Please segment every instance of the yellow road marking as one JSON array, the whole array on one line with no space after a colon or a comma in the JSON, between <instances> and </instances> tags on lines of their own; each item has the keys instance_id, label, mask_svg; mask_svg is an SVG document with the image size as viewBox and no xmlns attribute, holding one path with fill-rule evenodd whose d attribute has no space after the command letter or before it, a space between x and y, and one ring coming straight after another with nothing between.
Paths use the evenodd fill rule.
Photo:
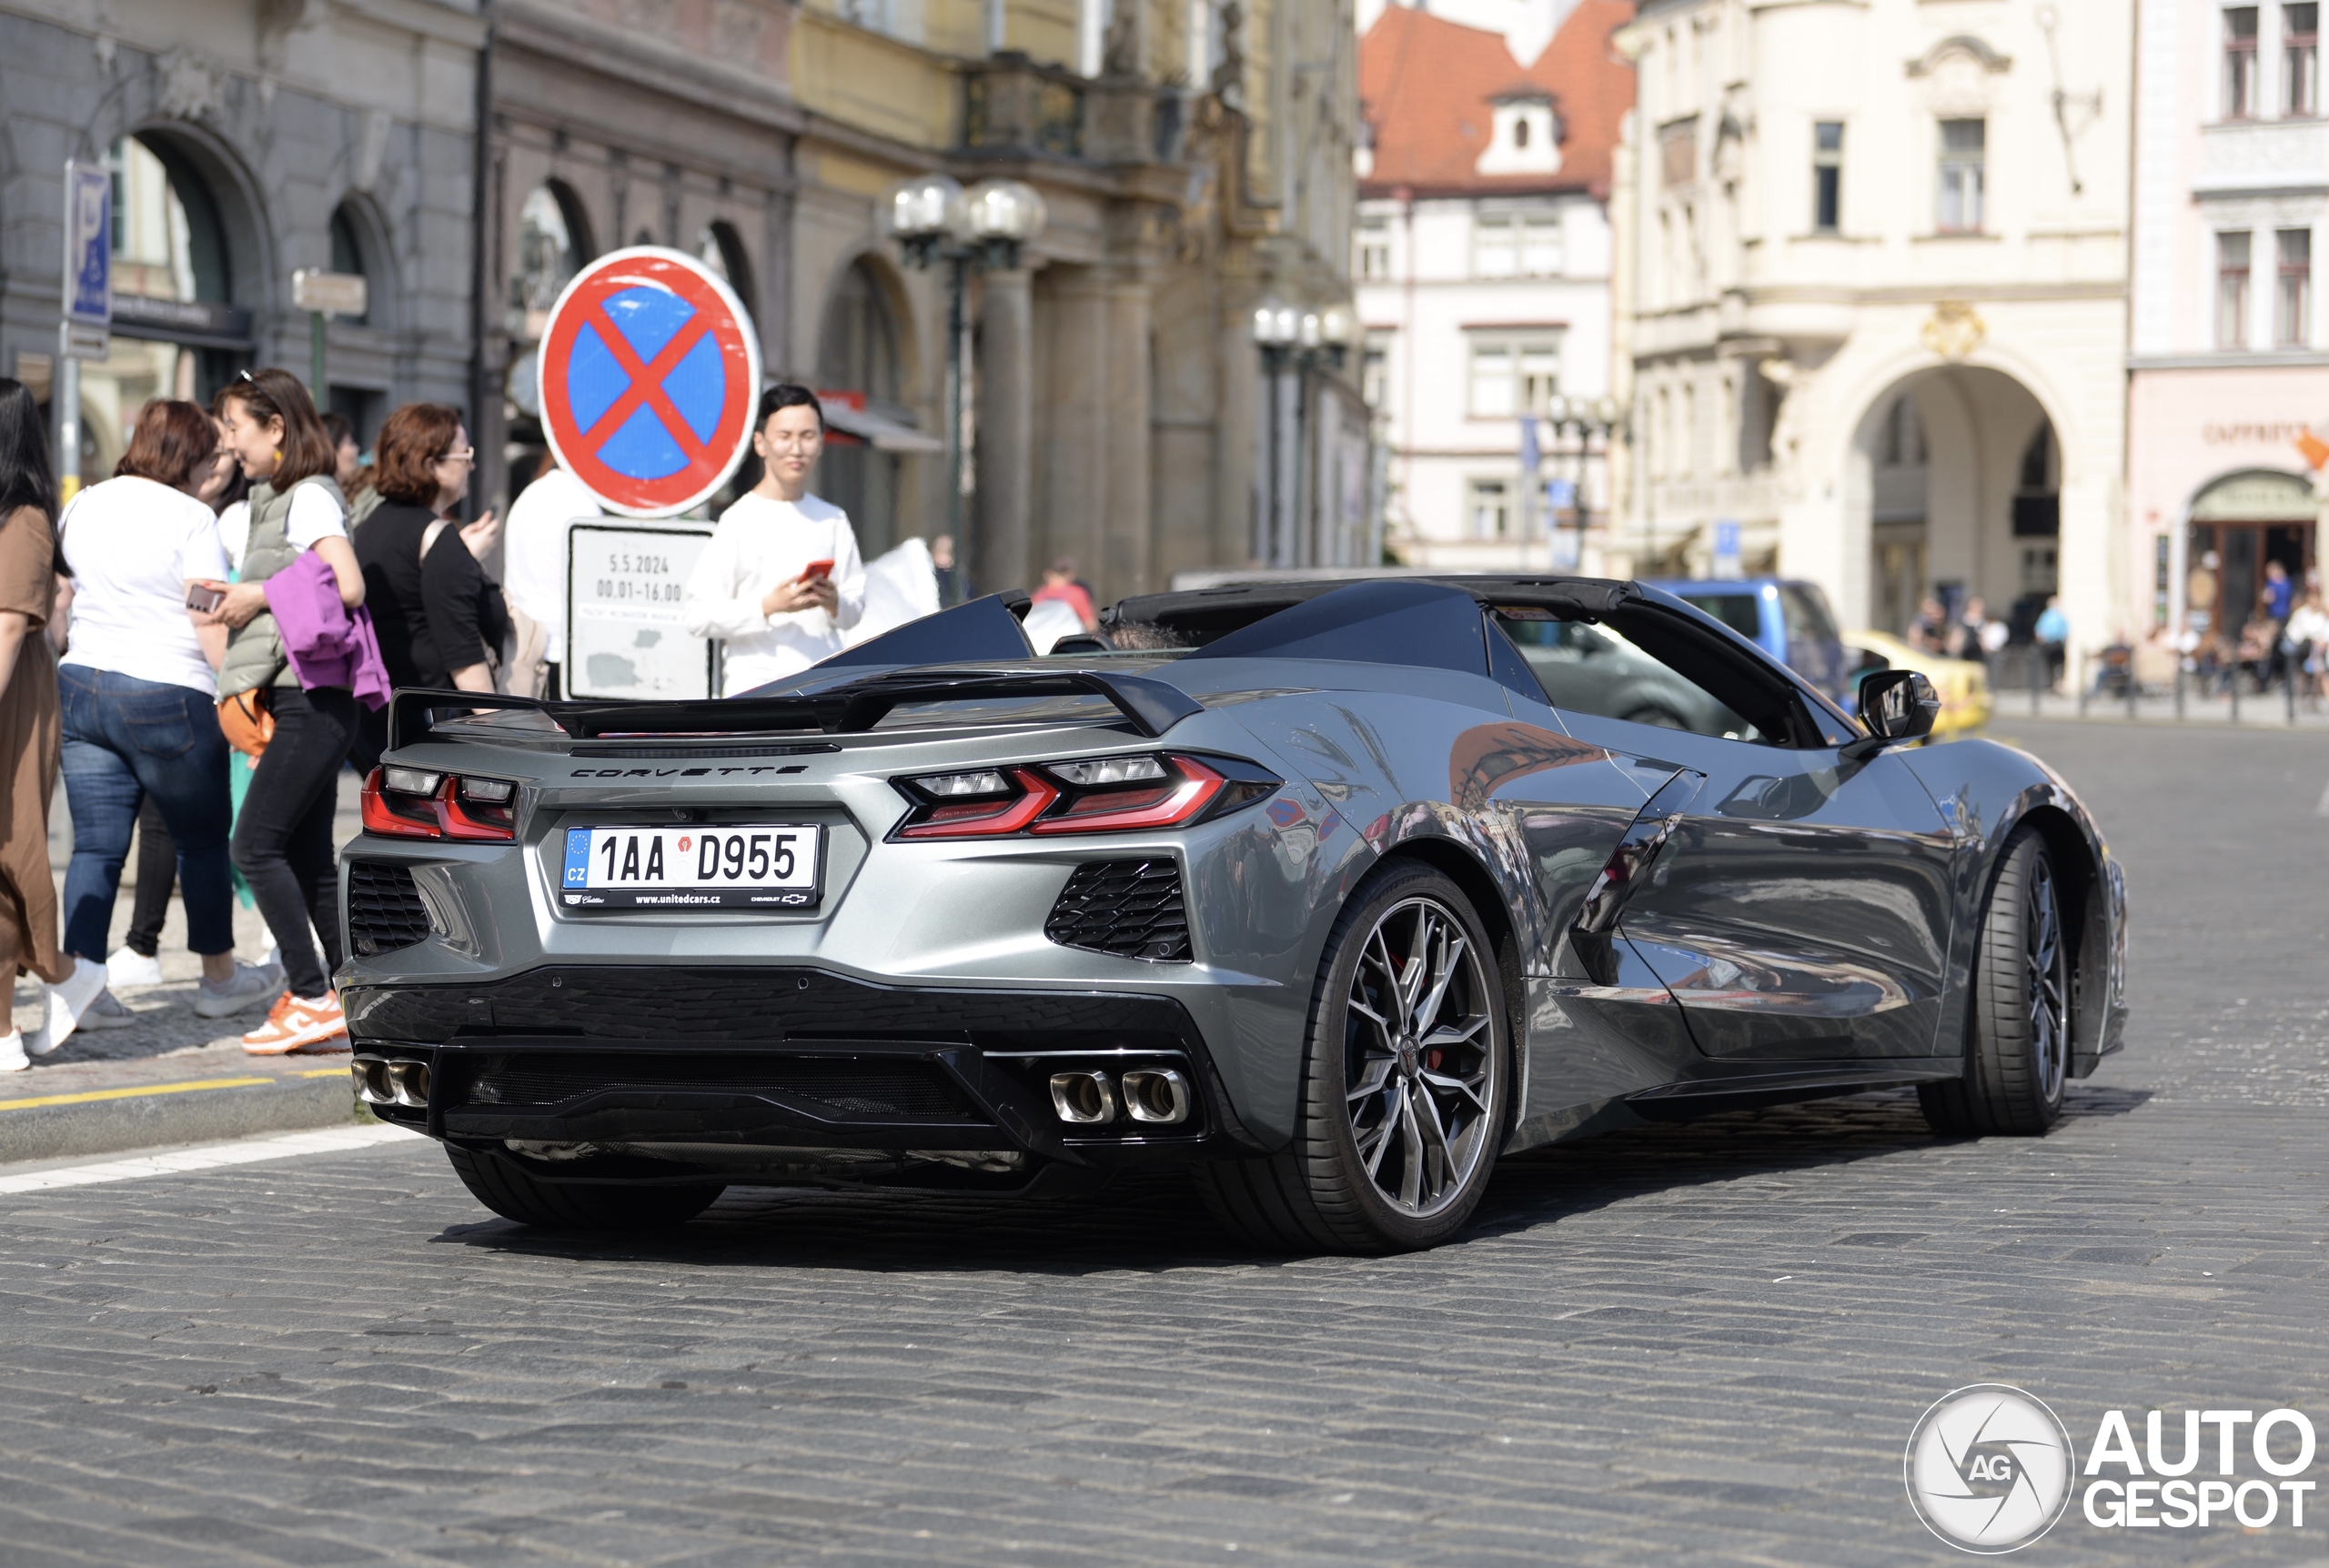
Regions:
<instances>
[{"instance_id":1,"label":"yellow road marking","mask_svg":"<svg viewBox=\"0 0 2329 1568\"><path fill-rule=\"evenodd\" d=\"M168 1094L267 1084L280 1080L268 1076L247 1076L139 1086L0 1101L0 1111L100 1101L149 1095ZM349 1070L345 1063L336 1067L306 1070L287 1076L310 1078L346 1074Z\"/></svg>"}]
</instances>

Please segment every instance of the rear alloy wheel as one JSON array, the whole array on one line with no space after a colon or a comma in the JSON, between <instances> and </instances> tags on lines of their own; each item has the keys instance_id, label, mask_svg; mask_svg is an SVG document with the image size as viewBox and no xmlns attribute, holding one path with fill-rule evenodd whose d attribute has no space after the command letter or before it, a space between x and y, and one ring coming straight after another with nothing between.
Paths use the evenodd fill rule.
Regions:
<instances>
[{"instance_id":1,"label":"rear alloy wheel","mask_svg":"<svg viewBox=\"0 0 2329 1568\"><path fill-rule=\"evenodd\" d=\"M2070 952L2058 880L2044 840L2026 827L2007 845L1986 906L1973 964L1971 1036L1964 1078L1919 1087L1921 1105L1934 1131L1951 1136L2043 1133L2062 1114L2074 1023Z\"/></svg>"},{"instance_id":2,"label":"rear alloy wheel","mask_svg":"<svg viewBox=\"0 0 2329 1568\"><path fill-rule=\"evenodd\" d=\"M448 1145L446 1151L454 1171L479 1201L499 1216L523 1224L554 1230L641 1231L677 1226L703 1211L725 1191L724 1184L685 1185L550 1182L537 1179L518 1161L499 1153Z\"/></svg>"},{"instance_id":3,"label":"rear alloy wheel","mask_svg":"<svg viewBox=\"0 0 2329 1568\"><path fill-rule=\"evenodd\" d=\"M1446 876L1419 863L1404 861L1378 874L1346 908L1327 944L1311 1013L1303 1112L1292 1146L1275 1158L1219 1162L1197 1171L1198 1188L1227 1227L1257 1244L1283 1250L1384 1252L1432 1246L1462 1229L1481 1198L1505 1131L1509 1050L1505 1000L1486 932L1465 894Z\"/></svg>"}]
</instances>

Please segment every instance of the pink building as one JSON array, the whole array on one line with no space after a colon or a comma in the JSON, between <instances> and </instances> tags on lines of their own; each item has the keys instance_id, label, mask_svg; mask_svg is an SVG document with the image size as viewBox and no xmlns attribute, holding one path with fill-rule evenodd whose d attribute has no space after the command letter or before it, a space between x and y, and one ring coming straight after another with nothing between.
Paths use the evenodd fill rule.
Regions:
<instances>
[{"instance_id":1,"label":"pink building","mask_svg":"<svg viewBox=\"0 0 2329 1568\"><path fill-rule=\"evenodd\" d=\"M2076 632L2144 635L2175 626L2229 638L2259 606L2270 561L2301 582L2317 559L2318 462L2329 454L2329 331L2318 306L2318 264L2329 235L2329 122L2323 119L2317 0L2139 0L2131 322L2124 626Z\"/></svg>"}]
</instances>

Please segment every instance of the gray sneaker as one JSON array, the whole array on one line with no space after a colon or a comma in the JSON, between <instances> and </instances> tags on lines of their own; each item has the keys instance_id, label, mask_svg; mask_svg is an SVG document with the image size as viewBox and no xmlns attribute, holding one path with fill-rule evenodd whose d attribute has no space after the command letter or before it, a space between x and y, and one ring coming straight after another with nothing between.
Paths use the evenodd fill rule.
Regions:
<instances>
[{"instance_id":1,"label":"gray sneaker","mask_svg":"<svg viewBox=\"0 0 2329 1568\"><path fill-rule=\"evenodd\" d=\"M100 992L79 1018L77 1028L83 1030L106 1030L131 1027L140 1021L140 1016L129 1010L107 990Z\"/></svg>"},{"instance_id":2,"label":"gray sneaker","mask_svg":"<svg viewBox=\"0 0 2329 1568\"><path fill-rule=\"evenodd\" d=\"M283 970L278 964L252 965L237 960L233 977L217 985L206 979L199 982L194 1011L203 1018L221 1018L272 1003L283 991Z\"/></svg>"}]
</instances>

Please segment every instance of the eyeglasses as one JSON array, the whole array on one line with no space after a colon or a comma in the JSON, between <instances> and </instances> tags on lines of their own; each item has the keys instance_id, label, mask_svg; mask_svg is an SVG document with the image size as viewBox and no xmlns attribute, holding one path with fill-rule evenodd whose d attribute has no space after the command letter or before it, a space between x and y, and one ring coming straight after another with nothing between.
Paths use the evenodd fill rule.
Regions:
<instances>
[{"instance_id":1,"label":"eyeglasses","mask_svg":"<svg viewBox=\"0 0 2329 1568\"><path fill-rule=\"evenodd\" d=\"M435 460L439 463L451 463L474 464L476 457L474 447L465 447L448 451Z\"/></svg>"}]
</instances>

